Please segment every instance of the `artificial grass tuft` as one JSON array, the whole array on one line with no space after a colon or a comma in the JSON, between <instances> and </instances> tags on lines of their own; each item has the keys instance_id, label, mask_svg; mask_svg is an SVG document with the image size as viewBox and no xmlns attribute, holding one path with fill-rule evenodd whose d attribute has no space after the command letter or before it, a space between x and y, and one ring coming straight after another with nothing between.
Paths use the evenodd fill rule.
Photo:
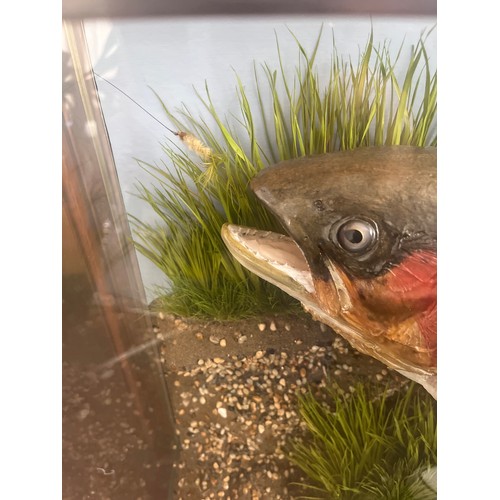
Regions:
<instances>
[{"instance_id":1,"label":"artificial grass tuft","mask_svg":"<svg viewBox=\"0 0 500 500\"><path fill-rule=\"evenodd\" d=\"M423 500L436 498L435 492L422 481L421 474L436 465L437 456L436 401L419 386L411 382L408 389L391 395L358 385L353 393L345 394L332 385L327 392L328 402L321 402L319 398L309 393L299 398L299 409L300 415L307 428L307 435L305 439L296 440L292 443L289 458L309 477L309 482L300 485L305 493L300 498L309 499L324 498L354 500L366 500L376 498L388 500Z\"/></svg>"}]
</instances>

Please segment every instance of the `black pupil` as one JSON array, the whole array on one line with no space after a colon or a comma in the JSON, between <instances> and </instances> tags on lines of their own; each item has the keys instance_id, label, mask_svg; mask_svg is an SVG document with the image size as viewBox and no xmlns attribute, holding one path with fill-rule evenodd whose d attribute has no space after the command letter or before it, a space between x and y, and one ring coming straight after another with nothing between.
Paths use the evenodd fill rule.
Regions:
<instances>
[{"instance_id":1,"label":"black pupil","mask_svg":"<svg viewBox=\"0 0 500 500\"><path fill-rule=\"evenodd\" d=\"M362 242L363 238L363 234L358 230L355 229L351 230L346 230L344 234L346 240L353 244L358 244Z\"/></svg>"}]
</instances>

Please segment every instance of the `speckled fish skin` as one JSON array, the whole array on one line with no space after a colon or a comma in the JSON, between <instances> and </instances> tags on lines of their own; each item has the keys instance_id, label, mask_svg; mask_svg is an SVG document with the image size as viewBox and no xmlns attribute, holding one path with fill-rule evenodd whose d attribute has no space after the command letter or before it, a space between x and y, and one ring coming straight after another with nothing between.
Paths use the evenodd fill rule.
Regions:
<instances>
[{"instance_id":1,"label":"speckled fish skin","mask_svg":"<svg viewBox=\"0 0 500 500\"><path fill-rule=\"evenodd\" d=\"M300 300L313 316L331 326L357 349L373 356L421 384L436 397L437 366L436 295L437 282L436 261L436 149L405 146L364 148L285 161L264 170L252 181L251 187L257 196L278 218L305 258L314 288L312 294L296 283L290 286L289 274L284 281L281 271L262 267L263 257L253 250L252 256L247 253L245 235L235 227L223 230L226 242L238 260L265 279L269 280ZM346 221L367 225L372 242L365 251L347 249L338 242ZM271 238L262 235L261 247ZM236 232L240 241L235 245Z\"/></svg>"}]
</instances>

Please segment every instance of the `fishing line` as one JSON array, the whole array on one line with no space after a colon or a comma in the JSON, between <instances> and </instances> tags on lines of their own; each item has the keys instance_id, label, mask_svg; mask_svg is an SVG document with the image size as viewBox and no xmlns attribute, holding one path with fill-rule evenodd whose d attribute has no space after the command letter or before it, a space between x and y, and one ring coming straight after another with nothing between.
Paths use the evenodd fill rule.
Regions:
<instances>
[{"instance_id":1,"label":"fishing line","mask_svg":"<svg viewBox=\"0 0 500 500\"><path fill-rule=\"evenodd\" d=\"M106 82L117 90L130 100L145 112L157 122L174 135L179 136L179 132L177 132L171 129L164 124L153 115L146 109L131 97L118 87L114 84L94 71L93 70L94 75L95 75Z\"/></svg>"},{"instance_id":2,"label":"fishing line","mask_svg":"<svg viewBox=\"0 0 500 500\"><path fill-rule=\"evenodd\" d=\"M93 74L106 82L126 97L171 133L180 138L180 139L186 146L189 149L195 153L205 162L215 158L211 148L207 146L199 139L190 133L182 131L175 131L171 129L159 120L146 109L130 96L117 86L94 71Z\"/></svg>"}]
</instances>

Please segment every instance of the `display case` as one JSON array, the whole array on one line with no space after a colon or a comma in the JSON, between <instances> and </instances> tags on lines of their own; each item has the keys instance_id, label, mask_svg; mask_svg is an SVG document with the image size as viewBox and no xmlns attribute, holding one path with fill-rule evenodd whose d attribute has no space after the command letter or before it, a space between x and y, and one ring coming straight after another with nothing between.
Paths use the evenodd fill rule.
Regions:
<instances>
[{"instance_id":1,"label":"display case","mask_svg":"<svg viewBox=\"0 0 500 500\"><path fill-rule=\"evenodd\" d=\"M397 409L399 395L418 405L424 415L422 424L435 439L435 401L396 368L352 347L352 343L319 317L306 314L298 301L237 263L219 235L224 223L251 225L257 221L263 231L283 227L249 191L250 181L262 170L280 161L366 147L407 146L436 149L437 139L435 109L436 81L436 2L325 2L157 2L87 2L63 1L62 87L63 205L63 499L296 498L314 490L334 494L309 473L301 445L312 438L306 396L327 406L332 401L331 384L343 395L356 394L360 387L374 386ZM423 453L411 477L433 497L433 478L422 477L420 467L435 466L435 442L430 455ZM341 498L349 498L349 480L334 478L343 485ZM418 364L419 374L435 369Z\"/></svg>"}]
</instances>

